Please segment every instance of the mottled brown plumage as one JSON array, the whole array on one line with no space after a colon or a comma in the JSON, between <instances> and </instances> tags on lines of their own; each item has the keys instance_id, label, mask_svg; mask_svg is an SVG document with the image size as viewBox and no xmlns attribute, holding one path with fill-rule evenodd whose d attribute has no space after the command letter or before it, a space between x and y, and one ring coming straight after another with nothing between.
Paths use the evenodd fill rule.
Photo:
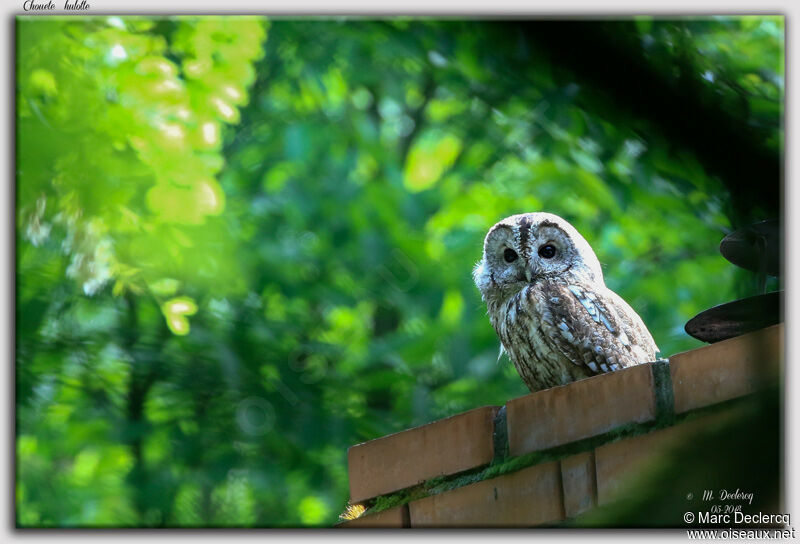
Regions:
<instances>
[{"instance_id":1,"label":"mottled brown plumage","mask_svg":"<svg viewBox=\"0 0 800 544\"><path fill-rule=\"evenodd\" d=\"M655 360L657 347L640 317L623 299L605 286L599 262L590 246L572 225L556 215L541 212L511 216L495 224L486 236L482 259L475 268L473 276L487 306L490 319L505 349L523 380L532 392L586 377Z\"/></svg>"}]
</instances>

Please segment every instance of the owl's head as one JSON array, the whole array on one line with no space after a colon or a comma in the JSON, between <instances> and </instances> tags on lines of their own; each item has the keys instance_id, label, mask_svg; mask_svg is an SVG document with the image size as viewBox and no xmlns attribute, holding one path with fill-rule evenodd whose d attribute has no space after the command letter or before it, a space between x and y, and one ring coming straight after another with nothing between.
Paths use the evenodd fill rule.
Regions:
<instances>
[{"instance_id":1,"label":"owl's head","mask_svg":"<svg viewBox=\"0 0 800 544\"><path fill-rule=\"evenodd\" d=\"M525 285L546 279L559 277L572 281L604 284L600 263L588 243L572 225L560 217L550 213L539 212L515 215L505 218L492 227L485 238L482 258L473 271L473 278L484 299L505 299L522 289Z\"/></svg>"}]
</instances>

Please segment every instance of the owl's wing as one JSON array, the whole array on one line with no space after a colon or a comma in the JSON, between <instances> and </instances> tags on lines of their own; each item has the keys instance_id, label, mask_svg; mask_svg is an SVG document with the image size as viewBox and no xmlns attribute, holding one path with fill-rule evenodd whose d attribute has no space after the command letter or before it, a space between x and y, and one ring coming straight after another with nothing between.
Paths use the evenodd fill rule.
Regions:
<instances>
[{"instance_id":1,"label":"owl's wing","mask_svg":"<svg viewBox=\"0 0 800 544\"><path fill-rule=\"evenodd\" d=\"M624 300L611 290L604 288L599 290L578 285L553 284L548 299L548 307L556 332L555 345L561 352L576 364L584 364L594 373L606 372L655 360L657 348L649 332L638 315Z\"/></svg>"}]
</instances>

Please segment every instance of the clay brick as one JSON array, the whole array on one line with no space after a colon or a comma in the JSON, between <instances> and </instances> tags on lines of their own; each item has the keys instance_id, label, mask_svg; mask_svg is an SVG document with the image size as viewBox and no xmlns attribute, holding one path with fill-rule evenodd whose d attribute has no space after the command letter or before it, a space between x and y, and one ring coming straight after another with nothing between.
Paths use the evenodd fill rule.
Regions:
<instances>
[{"instance_id":1,"label":"clay brick","mask_svg":"<svg viewBox=\"0 0 800 544\"><path fill-rule=\"evenodd\" d=\"M597 505L597 496L594 451L589 451L568 457L560 461L564 502L565 517L573 517Z\"/></svg>"},{"instance_id":2,"label":"clay brick","mask_svg":"<svg viewBox=\"0 0 800 544\"><path fill-rule=\"evenodd\" d=\"M656 462L675 445L690 439L694 433L702 432L707 426L720 420L728 414L715 414L646 434L603 445L595 450L597 497L597 504L602 505L614 500L627 484L638 477Z\"/></svg>"},{"instance_id":3,"label":"clay brick","mask_svg":"<svg viewBox=\"0 0 800 544\"><path fill-rule=\"evenodd\" d=\"M779 324L767 328L679 354L670 357L670 370L673 386L676 414L717 403L754 392L777 377L783 350L783 324Z\"/></svg>"},{"instance_id":4,"label":"clay brick","mask_svg":"<svg viewBox=\"0 0 800 544\"><path fill-rule=\"evenodd\" d=\"M401 505L373 514L367 514L355 519L342 522L336 525L337 528L402 528L410 526L409 521L408 505Z\"/></svg>"},{"instance_id":5,"label":"clay brick","mask_svg":"<svg viewBox=\"0 0 800 544\"><path fill-rule=\"evenodd\" d=\"M507 414L510 454L514 456L557 446L604 433L624 424L654 420L656 413L656 404L652 363L645 363L626 369L604 374L534 393L507 402Z\"/></svg>"},{"instance_id":6,"label":"clay brick","mask_svg":"<svg viewBox=\"0 0 800 544\"><path fill-rule=\"evenodd\" d=\"M479 482L409 503L411 527L527 527L558 521L564 518L561 491L559 462L552 462L526 468L503 476Z\"/></svg>"},{"instance_id":7,"label":"clay brick","mask_svg":"<svg viewBox=\"0 0 800 544\"><path fill-rule=\"evenodd\" d=\"M489 463L493 457L493 419L499 407L492 406L479 408L431 423L350 447L348 451L349 475L351 502L358 502L415 485L430 478L452 474Z\"/></svg>"}]
</instances>

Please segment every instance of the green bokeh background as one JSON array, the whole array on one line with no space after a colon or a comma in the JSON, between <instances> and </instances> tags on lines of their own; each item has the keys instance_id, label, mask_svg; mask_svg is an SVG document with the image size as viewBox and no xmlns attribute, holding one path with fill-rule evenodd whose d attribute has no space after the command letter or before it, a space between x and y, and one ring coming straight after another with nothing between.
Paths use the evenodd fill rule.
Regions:
<instances>
[{"instance_id":1,"label":"green bokeh background","mask_svg":"<svg viewBox=\"0 0 800 544\"><path fill-rule=\"evenodd\" d=\"M509 214L542 210L559 214L574 224L593 246L603 266L606 282L640 313L665 356L701 345L682 331L685 321L710 306L755 293L756 280L719 256L718 241L736 226L778 215L769 202L742 201L710 156L681 143L651 115L614 98L614 91L591 85L516 21L335 18L211 17L19 17L16 26L16 253L16 517L25 527L80 526L331 526L348 501L347 446L482 405L499 404L528 392L507 359L497 360L499 345L470 276L488 227ZM700 111L722 112L758 155L780 159L783 139L784 31L782 16L588 21L591 30L660 77L669 89L687 89ZM720 155L732 134L719 129ZM778 179L753 179L752 185L778 186Z\"/></svg>"}]
</instances>

